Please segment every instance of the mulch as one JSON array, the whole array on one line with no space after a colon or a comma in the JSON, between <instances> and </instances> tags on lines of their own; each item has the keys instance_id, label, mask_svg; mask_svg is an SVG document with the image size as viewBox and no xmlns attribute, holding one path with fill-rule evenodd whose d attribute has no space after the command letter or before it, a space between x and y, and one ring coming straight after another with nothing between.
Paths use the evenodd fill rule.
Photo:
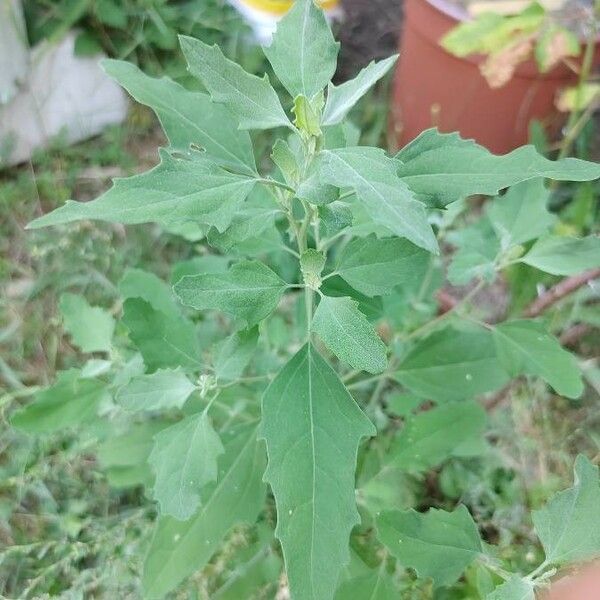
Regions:
<instances>
[{"instance_id":1,"label":"mulch","mask_svg":"<svg viewBox=\"0 0 600 600\"><path fill-rule=\"evenodd\" d=\"M402 0L341 0L343 17L337 24L338 32L338 38L342 42L340 61L336 77L337 81L343 81L354 76L372 60L378 60L389 56L397 51L398 41L402 19Z\"/></svg>"}]
</instances>

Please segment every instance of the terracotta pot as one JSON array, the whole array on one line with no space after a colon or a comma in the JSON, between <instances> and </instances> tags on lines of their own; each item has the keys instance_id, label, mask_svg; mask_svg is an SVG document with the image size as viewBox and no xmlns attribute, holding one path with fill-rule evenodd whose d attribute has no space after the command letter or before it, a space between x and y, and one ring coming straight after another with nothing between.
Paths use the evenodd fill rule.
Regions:
<instances>
[{"instance_id":1,"label":"terracotta pot","mask_svg":"<svg viewBox=\"0 0 600 600\"><path fill-rule=\"evenodd\" d=\"M532 119L540 120L552 134L557 132L566 117L557 111L554 103L558 89L576 83L576 75L565 65L560 65L548 73L540 74L533 60L520 64L510 82L501 88L491 89L479 70L479 66L485 58L481 56L457 58L442 48L439 42L448 31L467 18L467 14L444 0L406 0L405 19L401 38L400 57L395 79L393 105L391 119L392 137L400 148L426 129L435 125L443 132L458 131L464 137L474 139L495 153L505 153L528 142L528 126Z\"/></svg>"}]
</instances>

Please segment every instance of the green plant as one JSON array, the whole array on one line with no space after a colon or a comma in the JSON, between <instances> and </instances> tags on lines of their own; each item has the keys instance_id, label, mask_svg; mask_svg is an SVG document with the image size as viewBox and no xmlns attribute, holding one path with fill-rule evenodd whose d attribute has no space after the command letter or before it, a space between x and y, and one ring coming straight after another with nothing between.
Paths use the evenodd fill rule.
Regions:
<instances>
[{"instance_id":1,"label":"green plant","mask_svg":"<svg viewBox=\"0 0 600 600\"><path fill-rule=\"evenodd\" d=\"M560 157L568 156L575 141L587 124L597 106L600 95L600 86L593 72L593 62L598 38L600 4L585 6L576 6L568 3L559 10L548 10L538 2L532 2L517 14L505 15L492 12L481 13L475 19L456 26L441 41L444 48L459 58L479 53L486 56L479 69L491 88L503 87L511 80L517 67L525 61L534 59L540 73L549 73L560 64L565 64L577 74L578 84L564 88L556 99L556 105L559 110L570 114L565 129L565 138L560 147ZM585 46L582 50L581 39L585 39Z\"/></svg>"},{"instance_id":2,"label":"green plant","mask_svg":"<svg viewBox=\"0 0 600 600\"><path fill-rule=\"evenodd\" d=\"M115 487L142 485L158 505L159 515L144 567L143 585L146 598L162 598L199 569L204 569L205 593L212 598L272 597L277 585L288 586L293 599L425 597L444 588L453 597L529 599L557 568L600 554L600 491L597 468L583 456L577 459L575 484L534 512L534 525L545 554L530 571L504 561L497 548L484 542L467 507L450 500L426 512L415 512L411 489L427 471L455 458L472 459L485 453L486 413L474 398L498 392L519 376L543 381L567 398L579 398L584 388L578 360L560 346L543 321L520 317L497 322L471 301L500 274L523 265L558 277L575 275L600 264L600 238L559 236L544 180L589 181L600 177L600 166L575 159L547 160L529 146L499 157L470 141L429 129L392 158L380 149L357 145L357 132L345 119L352 106L394 64L394 57L367 67L355 79L337 87L330 84L339 50L322 13L310 0L299 0L281 23L266 56L294 103L292 122L267 78L252 76L201 40L180 38L191 71L209 93L190 92L167 78L153 79L127 63L107 61L104 68L139 101L154 108L170 141L157 168L117 182L102 197L88 203L70 202L29 224L31 229L91 218L127 224L153 222L213 247L173 270L173 290L158 277L139 270L128 271L118 286L122 305L110 313L74 295L63 296L60 307L71 342L90 357L84 366L60 372L55 383L11 415L15 428L38 436L75 427L98 448L98 458ZM452 284L470 286L464 297L438 316L435 295L443 284L439 239L458 248L447 271ZM271 153L272 169L265 175L267 159L256 164L249 130L272 128L280 133ZM476 194L495 196L471 223L466 197ZM274 522L288 580L278 584L281 560L272 540ZM443 486L450 491L461 477L448 471ZM243 524L257 524L250 535L239 534Z\"/></svg>"},{"instance_id":3,"label":"green plant","mask_svg":"<svg viewBox=\"0 0 600 600\"><path fill-rule=\"evenodd\" d=\"M577 57L581 51L578 35L580 30L577 24L569 23L570 28L561 20L561 16L548 11L539 2L533 2L514 15L504 15L493 12L485 12L479 15L473 20L462 23L450 31L441 42L445 49L459 57L463 57L477 53L486 54L488 59L481 65L481 71L491 87L501 87L511 79L517 66L521 63L533 57L541 73L549 72L561 62L570 57Z\"/></svg>"},{"instance_id":4,"label":"green plant","mask_svg":"<svg viewBox=\"0 0 600 600\"><path fill-rule=\"evenodd\" d=\"M130 60L157 74L167 71L176 76L183 75L185 71L177 53L177 33L190 35L227 45L228 55L238 56L248 65L253 64L255 54L250 44L244 44L243 36L247 33L242 22L234 8L219 0L205 0L201 2L186 0L51 0L28 0L24 5L29 40L32 45L47 40L54 43L70 30L76 28L78 32L75 42L75 53L85 56L104 52L110 57Z\"/></svg>"}]
</instances>

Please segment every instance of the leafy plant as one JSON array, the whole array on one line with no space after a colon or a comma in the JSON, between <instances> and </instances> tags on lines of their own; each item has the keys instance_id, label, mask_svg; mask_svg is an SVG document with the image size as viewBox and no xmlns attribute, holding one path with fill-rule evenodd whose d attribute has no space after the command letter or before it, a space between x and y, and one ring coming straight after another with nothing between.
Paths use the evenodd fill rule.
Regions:
<instances>
[{"instance_id":1,"label":"leafy plant","mask_svg":"<svg viewBox=\"0 0 600 600\"><path fill-rule=\"evenodd\" d=\"M393 157L380 149L357 145L357 132L345 118L357 101L393 64L394 58L367 67L352 82L332 86L338 47L322 13L311 0L299 0L282 21L266 56L294 103L291 118L267 78L255 77L197 38L180 38L190 69L209 93L191 92L166 78L152 79L127 63L105 61L105 70L158 115L170 145L160 152L160 164L146 173L117 181L105 194L90 203L70 202L29 224L32 229L90 218L128 224L153 222L170 231L180 230L222 253L204 253L173 269L173 287L147 272L129 270L120 284L120 317L68 295L61 300L65 328L83 353L95 352L83 367L60 372L56 382L11 416L14 427L36 435L76 426L99 444L98 457L114 487L144 486L160 512L142 574L145 598L161 598L214 559L227 565L240 524L257 524L254 535L226 580L207 591L211 598L272 596L278 584L288 586L292 599L393 598L414 586L407 568L436 588L454 586L464 572L476 568L487 577L472 595L498 599L529 598L556 568L600 554L598 469L583 457L577 459L575 487L559 494L533 516L545 557L529 575L508 571L492 545L485 544L467 507L414 512L397 495L430 470L455 457L472 458L485 452L486 414L474 398L503 389L515 377L539 378L570 399L582 395L580 366L539 320L516 317L498 324L469 304L500 273L523 265L555 275L570 275L600 264L600 238L561 237L547 208L545 180L588 181L600 177L599 165L575 159L549 160L528 146L500 157L459 136L428 130ZM436 316L435 294L442 286L439 241L458 247L448 271L451 281L472 287L447 313ZM256 161L249 131L274 128L279 134L269 158ZM478 219L462 228L454 226L467 214L466 196L493 195ZM275 522L287 579L278 583L282 560L271 541Z\"/></svg>"},{"instance_id":2,"label":"leafy plant","mask_svg":"<svg viewBox=\"0 0 600 600\"><path fill-rule=\"evenodd\" d=\"M131 60L161 74L165 69L181 76L179 60L175 53L178 47L177 38L178 33L192 35L217 42L228 41L231 51L245 32L243 23L233 8L217 0L206 0L199 2L184 0L171 1L167 0L60 0L56 1L40 0L30 0L24 4L29 40L34 45L46 40L54 43L70 30L76 27L75 53L84 56L95 55L101 51L112 57ZM253 55L248 46L241 55Z\"/></svg>"},{"instance_id":3,"label":"leafy plant","mask_svg":"<svg viewBox=\"0 0 600 600\"><path fill-rule=\"evenodd\" d=\"M556 100L558 110L570 114L565 130L565 139L561 145L561 157L568 155L576 139L587 124L596 107L600 94L600 87L593 73L593 59L596 46L598 26L598 6L577 7L568 3L559 10L549 10L537 2L533 2L516 14L504 15L493 12L485 12L478 15L472 20L459 24L443 37L441 45L455 56L464 57L475 54L483 54L487 58L481 63L480 71L492 88L502 87L511 80L518 66L528 60L534 60L540 73L548 73L562 64L573 70L578 80L577 85L568 86L561 90ZM581 43L582 38L586 40L584 49Z\"/></svg>"},{"instance_id":4,"label":"leafy plant","mask_svg":"<svg viewBox=\"0 0 600 600\"><path fill-rule=\"evenodd\" d=\"M458 25L443 38L442 45L449 51L458 56L462 57L477 53L487 54L487 59L480 69L491 87L500 87L508 82L519 64L530 58L534 58L541 73L550 71L566 58L579 56L581 50L577 33L563 24L560 17L548 11L539 2L533 2L519 13L506 16L491 11L482 13L473 20Z\"/></svg>"}]
</instances>

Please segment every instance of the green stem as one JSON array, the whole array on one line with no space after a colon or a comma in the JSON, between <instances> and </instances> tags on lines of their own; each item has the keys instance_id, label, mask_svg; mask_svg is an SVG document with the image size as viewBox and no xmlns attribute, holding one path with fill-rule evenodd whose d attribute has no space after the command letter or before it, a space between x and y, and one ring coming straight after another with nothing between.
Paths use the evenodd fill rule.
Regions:
<instances>
[{"instance_id":1,"label":"green stem","mask_svg":"<svg viewBox=\"0 0 600 600\"><path fill-rule=\"evenodd\" d=\"M321 241L320 248L318 245L317 249L323 251L327 250L334 242L348 233L346 230L343 230L329 238Z\"/></svg>"},{"instance_id":2,"label":"green stem","mask_svg":"<svg viewBox=\"0 0 600 600\"><path fill-rule=\"evenodd\" d=\"M207 414L215 401L218 397L221 391L217 391L212 397L204 409L203 414Z\"/></svg>"},{"instance_id":3,"label":"green stem","mask_svg":"<svg viewBox=\"0 0 600 600\"><path fill-rule=\"evenodd\" d=\"M406 341L420 336L428 330L452 316L475 296L485 285L484 281L480 280L474 288L458 303L444 314L440 315L409 333L403 340Z\"/></svg>"},{"instance_id":4,"label":"green stem","mask_svg":"<svg viewBox=\"0 0 600 600\"><path fill-rule=\"evenodd\" d=\"M283 189L287 191L295 194L296 190L292 187L286 184L270 178L256 178L256 182L262 183Z\"/></svg>"},{"instance_id":5,"label":"green stem","mask_svg":"<svg viewBox=\"0 0 600 600\"><path fill-rule=\"evenodd\" d=\"M377 405L380 397L383 392L388 379L387 372L386 370L385 377L380 377L378 382L369 401L367 408L368 412L372 412ZM390 362L390 366L394 363Z\"/></svg>"},{"instance_id":6,"label":"green stem","mask_svg":"<svg viewBox=\"0 0 600 600\"><path fill-rule=\"evenodd\" d=\"M588 40L585 48L576 91L575 105L573 110L570 114L566 127L566 134L560 151L558 157L560 159L564 158L569 153L574 142L582 125L578 128L574 127L579 122L579 117L582 111L580 107L582 103L585 86L589 79L593 65L594 56L596 44L596 34L595 28Z\"/></svg>"},{"instance_id":7,"label":"green stem","mask_svg":"<svg viewBox=\"0 0 600 600\"><path fill-rule=\"evenodd\" d=\"M551 565L546 561L544 561L535 569L525 577L525 579L531 582L538 578L539 575L542 574L545 569Z\"/></svg>"},{"instance_id":8,"label":"green stem","mask_svg":"<svg viewBox=\"0 0 600 600\"><path fill-rule=\"evenodd\" d=\"M313 315L313 290L306 286L305 291L306 317L307 321L307 338L310 342L311 336L311 330Z\"/></svg>"},{"instance_id":9,"label":"green stem","mask_svg":"<svg viewBox=\"0 0 600 600\"><path fill-rule=\"evenodd\" d=\"M357 381L346 386L348 389L352 389L360 387L364 385L385 379L389 379L391 375L388 371L375 376L370 377Z\"/></svg>"},{"instance_id":10,"label":"green stem","mask_svg":"<svg viewBox=\"0 0 600 600\"><path fill-rule=\"evenodd\" d=\"M346 383L355 377L361 374L362 371L358 370L352 370L347 373L341 378L343 383Z\"/></svg>"}]
</instances>

